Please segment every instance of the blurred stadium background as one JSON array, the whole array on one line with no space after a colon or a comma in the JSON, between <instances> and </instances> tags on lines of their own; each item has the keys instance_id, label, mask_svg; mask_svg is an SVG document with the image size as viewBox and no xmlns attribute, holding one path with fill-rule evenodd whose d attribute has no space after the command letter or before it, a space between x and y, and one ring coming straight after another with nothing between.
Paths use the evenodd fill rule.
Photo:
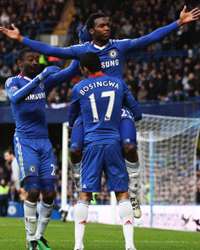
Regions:
<instances>
[{"instance_id":1,"label":"blurred stadium background","mask_svg":"<svg viewBox=\"0 0 200 250\"><path fill-rule=\"evenodd\" d=\"M19 27L23 35L59 46L67 46L78 42L77 33L83 25L90 13L102 10L108 15L112 17L112 38L134 38L146 34L159 27L176 20L185 2L189 8L199 5L199 1L167 0L128 0L124 1L116 0L103 1L81 0L32 0L26 1L0 0L0 25L8 26L12 23ZM142 106L143 112L147 114L176 117L195 118L200 118L200 22L196 22L175 32L161 42L154 44L143 50L132 53L126 67L124 76L129 87ZM200 141L197 142L197 151L194 140L192 145L189 139L191 126L188 121L186 132L181 129L179 137L173 137L176 142L175 146L186 144L188 148L192 147L192 160L188 166L189 153L187 160L182 159L182 165L176 166L180 163L176 158L180 152L175 153L174 157L176 164L172 162L170 167L165 166L166 176L158 180L160 173L157 166L162 160L162 152L158 151L159 157L154 173L153 188L153 195L155 202L155 208L154 212L159 214L161 220L163 219L162 215L166 214L165 223L170 218L178 223L177 229L188 229L199 231L200 219L197 210L200 203ZM11 162L4 159L4 151L12 147L12 136L14 132L14 126L9 106L9 102L4 89L5 80L9 77L19 73L15 60L22 45L7 39L0 33L0 180L5 179L9 189L9 199L11 206L9 212L10 217L20 212L20 199L13 176ZM59 209L61 197L61 173L62 151L62 123L65 122L67 106L70 98L71 88L81 78L75 77L71 82L65 82L60 86L53 89L49 94L47 100L47 117L49 124L49 132L58 160L58 173L59 179L56 203ZM154 205L148 198L151 181L147 169L143 168L143 186L146 186L143 190L144 218L149 218L149 204ZM78 196L72 176L71 166L69 165L68 177L67 198L69 204L73 206ZM53 57L40 56L40 63L45 66L55 64L65 68L70 62ZM106 190L104 178L102 184L102 193L96 197L95 205L105 205L110 204L110 197ZM185 207L181 214L176 211L180 208L176 206L167 207L169 205L184 205ZM166 228L176 228L176 225L159 225L160 221L156 221L159 226ZM165 144L165 153L172 153L166 146L169 142L169 135ZM179 187L172 196L173 187L176 182ZM159 150L164 145L155 145ZM188 170L190 174L188 178L185 177ZM173 180L165 177L173 175ZM93 221L97 220L93 212ZM158 205L165 205L159 210ZM145 152L149 155L148 149L144 149ZM197 138L198 130L193 138ZM187 148L182 153L186 155ZM160 191L159 186L165 187ZM191 167L195 164L195 169ZM150 222L146 222L147 227Z\"/></svg>"}]
</instances>

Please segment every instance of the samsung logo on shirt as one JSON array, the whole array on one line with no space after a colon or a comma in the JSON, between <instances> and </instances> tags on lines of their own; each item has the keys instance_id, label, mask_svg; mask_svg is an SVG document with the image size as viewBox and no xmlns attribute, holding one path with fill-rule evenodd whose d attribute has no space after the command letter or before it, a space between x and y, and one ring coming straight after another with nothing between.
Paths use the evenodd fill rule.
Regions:
<instances>
[{"instance_id":1,"label":"samsung logo on shirt","mask_svg":"<svg viewBox=\"0 0 200 250\"><path fill-rule=\"evenodd\" d=\"M119 66L119 59L115 59L113 60L112 60L101 62L101 65L102 69L103 69L115 66Z\"/></svg>"},{"instance_id":2,"label":"samsung logo on shirt","mask_svg":"<svg viewBox=\"0 0 200 250\"><path fill-rule=\"evenodd\" d=\"M84 94L86 93L90 90L95 89L93 88L106 87L112 87L118 89L119 89L119 87L118 83L110 81L98 81L100 82L95 82L91 83L86 86L85 86L80 90L80 94L82 95L86 95Z\"/></svg>"},{"instance_id":3,"label":"samsung logo on shirt","mask_svg":"<svg viewBox=\"0 0 200 250\"><path fill-rule=\"evenodd\" d=\"M28 101L36 100L45 99L46 97L45 92L41 92L41 93L34 94L30 94L28 97L27 96L25 100Z\"/></svg>"}]
</instances>

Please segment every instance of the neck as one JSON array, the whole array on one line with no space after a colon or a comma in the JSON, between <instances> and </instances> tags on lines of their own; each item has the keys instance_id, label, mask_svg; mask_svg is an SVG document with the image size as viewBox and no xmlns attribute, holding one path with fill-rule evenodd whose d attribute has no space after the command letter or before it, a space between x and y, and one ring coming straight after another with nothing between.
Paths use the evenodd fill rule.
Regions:
<instances>
[{"instance_id":1,"label":"neck","mask_svg":"<svg viewBox=\"0 0 200 250\"><path fill-rule=\"evenodd\" d=\"M20 75L21 74L23 76L25 76L32 79L37 75L35 73L25 72L27 71L21 71Z\"/></svg>"},{"instance_id":2,"label":"neck","mask_svg":"<svg viewBox=\"0 0 200 250\"><path fill-rule=\"evenodd\" d=\"M99 77L104 75L105 74L101 71L99 71L92 73L90 72L88 76L89 77L93 77L91 78L95 77Z\"/></svg>"},{"instance_id":3,"label":"neck","mask_svg":"<svg viewBox=\"0 0 200 250\"><path fill-rule=\"evenodd\" d=\"M98 40L93 40L93 43L96 45L101 47L106 45L107 44L109 40L103 41L98 41L100 40L96 41Z\"/></svg>"}]
</instances>

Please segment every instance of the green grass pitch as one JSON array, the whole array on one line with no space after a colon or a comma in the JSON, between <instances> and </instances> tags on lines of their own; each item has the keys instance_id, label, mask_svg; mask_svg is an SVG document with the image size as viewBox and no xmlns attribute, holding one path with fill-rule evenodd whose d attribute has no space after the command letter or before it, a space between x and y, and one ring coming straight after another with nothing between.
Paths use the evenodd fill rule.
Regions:
<instances>
[{"instance_id":1,"label":"green grass pitch","mask_svg":"<svg viewBox=\"0 0 200 250\"><path fill-rule=\"evenodd\" d=\"M200 250L200 233L182 232L151 229L135 228L135 243L138 250ZM85 250L124 250L122 230L120 226L112 226L96 224L88 224L86 228L85 246ZM25 250L24 224L22 219L0 218L0 250ZM73 223L65 223L58 221L51 221L47 230L46 236L53 250L73 250L73 239L74 233Z\"/></svg>"}]
</instances>

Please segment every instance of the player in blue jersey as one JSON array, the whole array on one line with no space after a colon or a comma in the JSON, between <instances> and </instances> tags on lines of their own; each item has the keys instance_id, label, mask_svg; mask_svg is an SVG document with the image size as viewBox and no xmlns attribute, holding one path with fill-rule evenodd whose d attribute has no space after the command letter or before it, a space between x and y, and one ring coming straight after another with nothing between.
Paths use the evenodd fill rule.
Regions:
<instances>
[{"instance_id":1,"label":"player in blue jersey","mask_svg":"<svg viewBox=\"0 0 200 250\"><path fill-rule=\"evenodd\" d=\"M76 72L70 67L60 71L60 68L54 66L46 68L43 72L39 74L39 54L28 50L23 50L20 54L18 63L21 69L21 74L17 76L9 78L6 82L5 87L10 100L13 115L16 125L15 133L14 137L15 153L21 172L21 179L23 183L23 186L27 192L27 197L24 203L24 211L26 232L26 236L28 243L29 250L37 249L44 250L50 249L43 235L50 219L52 208L53 210L53 202L55 195L55 185L56 177L55 173L56 169L55 160L51 143L48 138L48 131L45 114L46 96L46 92L56 84L61 83L65 80L70 78ZM42 195L42 199L40 203L38 222L36 216L36 207L40 192Z\"/></svg>"},{"instance_id":2,"label":"player in blue jersey","mask_svg":"<svg viewBox=\"0 0 200 250\"><path fill-rule=\"evenodd\" d=\"M83 118L84 130L84 146L83 157L81 167L81 191L79 195L79 200L75 208L75 245L74 250L83 250L83 240L85 225L88 214L88 204L92 197L92 192L100 192L101 188L101 181L102 173L105 173L108 189L109 190L115 191L116 196L119 203L119 214L122 219L126 250L135 250L133 239L133 213L131 204L129 200L128 189L128 175L123 157L120 143L121 141L119 129L119 125L121 117L121 110L122 106L126 106L130 109L136 121L141 119L142 115L138 104L133 97L122 79L106 75L102 72L100 60L96 54L90 52L82 56L80 60L80 64L82 72L87 78L75 85L72 91L72 98L69 115L69 124L72 125L80 112Z\"/></svg>"},{"instance_id":3,"label":"player in blue jersey","mask_svg":"<svg viewBox=\"0 0 200 250\"><path fill-rule=\"evenodd\" d=\"M81 55L86 52L96 52L100 58L103 72L109 75L117 76L122 78L123 73L124 63L126 60L128 53L135 49L142 48L160 40L181 26L196 20L199 19L200 13L198 7L188 12L185 6L180 15L180 19L168 25L154 31L148 35L135 39L110 40L110 35L111 31L110 26L110 21L108 17L102 14L95 14L91 16L87 23L87 28L89 32L89 36L91 36L92 42L87 42L80 45L76 45L65 48L61 48L50 46L44 43L36 41L23 37L14 25L12 29L7 29L1 26L0 31L2 32L11 38L19 41L35 50L45 54L52 55L64 58L74 58L79 60ZM132 129L121 130L124 131L132 131L131 135L134 139L126 138L124 146L124 151L126 159L127 167L132 178L130 178L130 187L132 195L133 206L137 212L136 217L140 217L141 213L139 207L138 199L137 195L138 191L139 169L138 157L136 149L135 136L136 135L134 127L129 122L128 124ZM77 139L77 134L79 135L83 129L80 120L76 123L76 132L78 131L72 139ZM75 159L81 158L80 149L75 151Z\"/></svg>"}]
</instances>

